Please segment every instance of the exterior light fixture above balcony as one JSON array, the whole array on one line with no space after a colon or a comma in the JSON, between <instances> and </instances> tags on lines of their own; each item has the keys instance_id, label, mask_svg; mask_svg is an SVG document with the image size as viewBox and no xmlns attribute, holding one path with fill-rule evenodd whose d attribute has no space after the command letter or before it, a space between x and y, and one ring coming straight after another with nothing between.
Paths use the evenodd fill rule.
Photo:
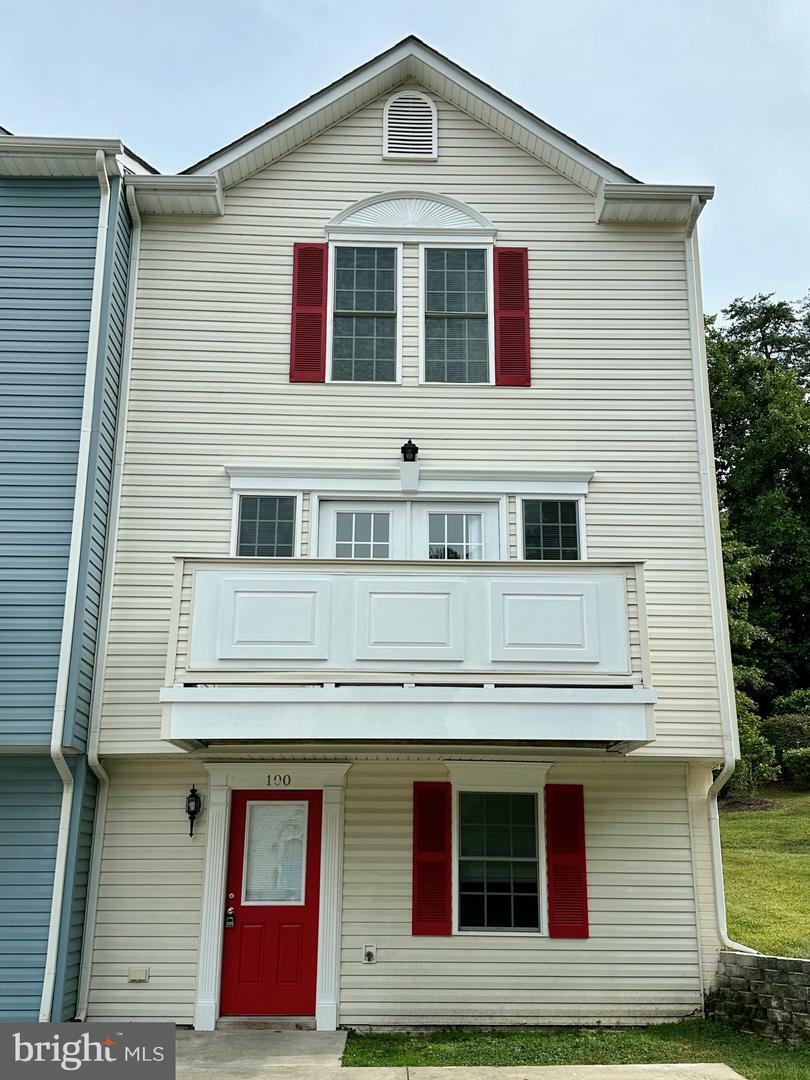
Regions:
<instances>
[{"instance_id":1,"label":"exterior light fixture above balcony","mask_svg":"<svg viewBox=\"0 0 810 1080\"><path fill-rule=\"evenodd\" d=\"M419 477L418 447L410 438L400 449L402 460L400 465L401 477L401 488L403 492L412 493L418 491Z\"/></svg>"}]
</instances>

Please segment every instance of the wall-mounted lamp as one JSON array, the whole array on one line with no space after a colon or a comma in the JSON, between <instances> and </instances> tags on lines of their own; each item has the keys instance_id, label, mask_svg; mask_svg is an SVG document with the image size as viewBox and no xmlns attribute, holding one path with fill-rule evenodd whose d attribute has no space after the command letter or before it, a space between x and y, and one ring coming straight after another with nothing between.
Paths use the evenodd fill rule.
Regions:
<instances>
[{"instance_id":1,"label":"wall-mounted lamp","mask_svg":"<svg viewBox=\"0 0 810 1080\"><path fill-rule=\"evenodd\" d=\"M400 449L402 459L400 464L401 484L402 492L413 493L418 490L419 478L418 446L410 439Z\"/></svg>"},{"instance_id":2,"label":"wall-mounted lamp","mask_svg":"<svg viewBox=\"0 0 810 1080\"><path fill-rule=\"evenodd\" d=\"M189 793L186 798L186 812L190 822L189 837L193 836L194 821L201 811L202 807L202 798L193 785Z\"/></svg>"}]
</instances>

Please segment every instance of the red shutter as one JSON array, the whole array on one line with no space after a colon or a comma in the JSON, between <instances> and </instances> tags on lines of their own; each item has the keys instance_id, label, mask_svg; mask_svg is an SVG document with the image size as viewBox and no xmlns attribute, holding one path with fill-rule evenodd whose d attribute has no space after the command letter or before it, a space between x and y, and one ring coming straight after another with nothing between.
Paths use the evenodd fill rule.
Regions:
<instances>
[{"instance_id":1,"label":"red shutter","mask_svg":"<svg viewBox=\"0 0 810 1080\"><path fill-rule=\"evenodd\" d=\"M324 243L295 243L293 251L293 273L291 341L290 382L323 382L325 378L325 353L328 245Z\"/></svg>"},{"instance_id":2,"label":"red shutter","mask_svg":"<svg viewBox=\"0 0 810 1080\"><path fill-rule=\"evenodd\" d=\"M451 935L451 784L444 782L413 782L413 876L412 931L413 935Z\"/></svg>"},{"instance_id":3,"label":"red shutter","mask_svg":"<svg viewBox=\"0 0 810 1080\"><path fill-rule=\"evenodd\" d=\"M531 386L531 367L528 280L528 250L524 248L494 248L495 348L495 380L497 385L518 386Z\"/></svg>"},{"instance_id":4,"label":"red shutter","mask_svg":"<svg viewBox=\"0 0 810 1080\"><path fill-rule=\"evenodd\" d=\"M545 787L549 929L550 937L583 938L589 937L583 789L581 785L551 785Z\"/></svg>"}]
</instances>

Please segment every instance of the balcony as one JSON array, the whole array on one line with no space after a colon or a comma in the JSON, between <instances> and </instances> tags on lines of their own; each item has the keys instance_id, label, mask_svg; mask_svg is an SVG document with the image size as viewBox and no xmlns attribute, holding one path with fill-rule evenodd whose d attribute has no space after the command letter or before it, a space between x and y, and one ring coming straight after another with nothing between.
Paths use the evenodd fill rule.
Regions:
<instances>
[{"instance_id":1,"label":"balcony","mask_svg":"<svg viewBox=\"0 0 810 1080\"><path fill-rule=\"evenodd\" d=\"M211 741L287 739L338 740L523 741L635 746L652 740L654 692L649 679L641 563L422 562L297 559L178 559L164 704L163 737L185 747Z\"/></svg>"}]
</instances>

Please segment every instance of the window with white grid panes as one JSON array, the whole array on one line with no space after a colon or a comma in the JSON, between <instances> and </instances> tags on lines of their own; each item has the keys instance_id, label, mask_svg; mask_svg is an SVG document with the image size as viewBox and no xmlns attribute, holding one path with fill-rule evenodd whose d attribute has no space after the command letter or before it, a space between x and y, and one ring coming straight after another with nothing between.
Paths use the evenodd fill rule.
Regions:
<instances>
[{"instance_id":1,"label":"window with white grid panes","mask_svg":"<svg viewBox=\"0 0 810 1080\"><path fill-rule=\"evenodd\" d=\"M430 559L465 560L483 560L483 538L482 515L476 513L430 512L428 516L428 555Z\"/></svg>"},{"instance_id":2,"label":"window with white grid panes","mask_svg":"<svg viewBox=\"0 0 810 1080\"><path fill-rule=\"evenodd\" d=\"M487 252L481 248L425 248L424 370L426 382L464 383L485 383L489 380L487 281Z\"/></svg>"},{"instance_id":3,"label":"window with white grid panes","mask_svg":"<svg viewBox=\"0 0 810 1080\"><path fill-rule=\"evenodd\" d=\"M396 278L397 270L397 253L395 248L337 246L334 250L334 278L332 340L332 381L371 381L396 382L397 296Z\"/></svg>"},{"instance_id":4,"label":"window with white grid panes","mask_svg":"<svg viewBox=\"0 0 810 1080\"><path fill-rule=\"evenodd\" d=\"M386 559L390 557L390 514L386 512L337 511L335 517L335 556L339 558L371 558Z\"/></svg>"}]
</instances>

